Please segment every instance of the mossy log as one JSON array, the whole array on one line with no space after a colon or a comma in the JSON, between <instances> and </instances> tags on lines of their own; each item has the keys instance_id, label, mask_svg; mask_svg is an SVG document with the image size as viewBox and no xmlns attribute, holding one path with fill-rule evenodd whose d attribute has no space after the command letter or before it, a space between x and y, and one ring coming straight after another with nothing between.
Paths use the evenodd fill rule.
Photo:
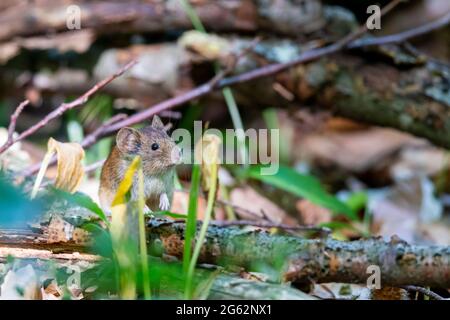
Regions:
<instances>
[{"instance_id":1,"label":"mossy log","mask_svg":"<svg viewBox=\"0 0 450 320\"><path fill-rule=\"evenodd\" d=\"M272 270L278 273L279 278L284 281L305 282L312 280L319 282L338 282L366 284L368 278L372 273L370 266L375 266L379 267L382 286L399 286L409 284L435 287L450 288L450 246L430 246L410 245L403 241L394 238L387 242L379 238L372 238L363 240L343 242L329 238L310 240L292 236L272 235L262 230L248 231L235 227L224 228L210 225L200 256L200 262L204 262L226 266L233 265L244 267L250 270ZM162 219L151 219L148 223L148 234L152 247L160 246L166 254L181 257L183 251L185 223L181 221L174 221Z\"/></svg>"},{"instance_id":2,"label":"mossy log","mask_svg":"<svg viewBox=\"0 0 450 320\"><path fill-rule=\"evenodd\" d=\"M356 283L367 284L368 277L372 275L374 266L379 268L381 286L396 286L411 285L450 288L450 246L411 245L396 238L386 241L380 238L372 238L353 241L340 241L329 238L317 239L308 239L292 236L271 234L260 229L249 231L239 227L222 227L210 225L198 262L220 265L226 267L240 267L250 271L263 272L269 274L274 281L288 281L304 283L312 280L319 283L328 282ZM158 218L148 220L147 231L148 239L152 254L159 255L165 254L181 258L183 253L184 243L185 222ZM20 233L8 233L0 232L0 246L11 248L27 248L49 250L54 253L89 252L89 246L80 244L69 238L66 242L49 242L45 233L40 235Z\"/></svg>"},{"instance_id":3,"label":"mossy log","mask_svg":"<svg viewBox=\"0 0 450 320\"><path fill-rule=\"evenodd\" d=\"M262 300L312 300L316 299L288 285L270 283L242 278L238 275L225 272L221 272L211 277L211 272L207 272L206 270L198 269L196 274L199 279L206 279L211 278L211 284L206 295L202 297L207 299L234 300L251 299ZM10 247L0 245L0 266L8 263L8 257L14 257L16 269L23 266L30 265L34 268L44 272L54 271L55 267L62 270L74 265L78 266L82 272L90 268L95 268L96 265L105 259L96 255L76 252L70 253L55 253L50 250L42 249L33 249ZM184 282L178 278L174 282L174 277L179 276L176 274L166 274L161 277L159 284L160 288L160 294L172 299L176 298L183 299L184 289L183 285L177 287L173 284L183 284Z\"/></svg>"}]
</instances>

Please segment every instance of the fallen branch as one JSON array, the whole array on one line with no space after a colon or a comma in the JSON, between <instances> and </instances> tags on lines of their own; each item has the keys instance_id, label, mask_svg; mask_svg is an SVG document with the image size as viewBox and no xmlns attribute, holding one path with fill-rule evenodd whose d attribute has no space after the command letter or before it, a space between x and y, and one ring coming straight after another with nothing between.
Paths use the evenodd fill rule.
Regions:
<instances>
[{"instance_id":1,"label":"fallen branch","mask_svg":"<svg viewBox=\"0 0 450 320\"><path fill-rule=\"evenodd\" d=\"M421 287L409 285L407 286L402 286L402 288L409 291L418 292L423 294L436 300L445 300L444 298L428 289Z\"/></svg>"},{"instance_id":2,"label":"fallen branch","mask_svg":"<svg viewBox=\"0 0 450 320\"><path fill-rule=\"evenodd\" d=\"M279 276L280 280L298 282L308 282L312 280L317 283L334 282L366 284L368 278L372 273L367 271L369 266L379 267L381 286L399 286L412 285L439 288L450 288L450 246L432 246L410 245L393 237L388 243L380 238L373 238L355 241L340 241L329 238L321 239L307 239L291 236L275 235L259 230L246 231L238 227L220 227L211 225L208 229L205 241L199 257L199 262L226 266L238 266L250 271L271 270ZM184 247L185 222L156 218L148 220L147 229L148 241L152 248L161 248L155 250L181 259ZM88 247L69 239L68 242L48 243L48 235L25 232L0 230L0 247L31 249L43 249L61 253L80 252L90 251ZM197 229L202 225L199 221Z\"/></svg>"},{"instance_id":3,"label":"fallen branch","mask_svg":"<svg viewBox=\"0 0 450 320\"><path fill-rule=\"evenodd\" d=\"M200 258L200 262L224 265L237 265L251 270L263 265L278 271L280 278L286 281L305 282L311 279L317 282L326 282L365 283L371 274L367 272L370 265L380 267L381 286L389 286L416 285L446 288L450 288L450 247L440 246L427 246L411 245L393 238L390 242L386 242L379 238L346 242L330 239L310 240L297 237L274 235L261 231L245 231L236 227L222 228L210 225ZM181 222L155 218L150 220L148 224L148 231L149 241L154 244L159 243L163 248L165 253L178 257L182 256L183 248L185 224Z\"/></svg>"},{"instance_id":4,"label":"fallen branch","mask_svg":"<svg viewBox=\"0 0 450 320\"><path fill-rule=\"evenodd\" d=\"M300 231L309 231L318 232L327 235L331 233L330 229L325 227L311 226L302 226L298 225L296 226L279 223L275 223L267 221L238 220L228 220L226 221L216 221L210 222L214 225L222 227L235 226L250 226L267 229L274 228L285 230Z\"/></svg>"},{"instance_id":5,"label":"fallen branch","mask_svg":"<svg viewBox=\"0 0 450 320\"><path fill-rule=\"evenodd\" d=\"M325 23L320 0L309 0L299 3L288 0L268 1L230 0L208 0L206 1L193 1L192 4L206 28L215 31L248 32L267 31L288 34L297 36L302 33L308 33L320 29ZM92 29L98 34L136 33L151 32L166 32L170 30L192 29L192 25L179 1L140 0L132 2L108 1L98 1L94 3L83 1L71 1L70 5L75 5L81 15L80 24L83 29ZM12 40L19 36L34 36L51 32L64 32L68 31L67 24L74 15L69 12L65 14L70 6L66 3L55 0L50 0L42 2L11 3L0 11L0 22L3 27L0 31L0 41Z\"/></svg>"},{"instance_id":6,"label":"fallen branch","mask_svg":"<svg viewBox=\"0 0 450 320\"><path fill-rule=\"evenodd\" d=\"M223 272L218 273L215 277L211 277L211 273L201 269L197 270L196 278L204 280L205 279L211 278L212 283L205 298L210 299L262 299L266 300L270 299L283 300L313 300L315 298L304 293L287 285L268 283L259 281L243 279L237 275ZM52 268L62 269L65 273L69 265L79 265L86 269L86 263L90 268L105 259L98 255L74 252L72 253L54 253L48 250L5 247L0 247L0 264L7 263L9 257L13 257L17 261L23 262L23 265L31 265L35 268L43 272L49 271ZM182 276L174 273L166 274L161 275L160 288L160 294L168 298L183 298L183 285L179 288L174 288L174 283L183 283ZM161 263L158 258L157 263ZM47 264L44 262L52 262Z\"/></svg>"},{"instance_id":7,"label":"fallen branch","mask_svg":"<svg viewBox=\"0 0 450 320\"><path fill-rule=\"evenodd\" d=\"M440 18L436 20L431 22L406 31L391 35L373 38L361 39L354 41L347 47L351 49L355 48L359 48L369 46L398 43L404 42L410 38L417 37L438 29L442 28L450 23L450 13L448 13Z\"/></svg>"}]
</instances>

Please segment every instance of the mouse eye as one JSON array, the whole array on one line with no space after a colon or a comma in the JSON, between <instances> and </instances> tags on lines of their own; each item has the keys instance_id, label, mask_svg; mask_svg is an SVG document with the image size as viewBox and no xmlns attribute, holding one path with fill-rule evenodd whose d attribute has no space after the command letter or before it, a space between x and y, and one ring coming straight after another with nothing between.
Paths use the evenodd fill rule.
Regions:
<instances>
[{"instance_id":1,"label":"mouse eye","mask_svg":"<svg viewBox=\"0 0 450 320\"><path fill-rule=\"evenodd\" d=\"M155 143L154 142L151 146L151 149L154 151L158 149L159 149L159 144Z\"/></svg>"}]
</instances>

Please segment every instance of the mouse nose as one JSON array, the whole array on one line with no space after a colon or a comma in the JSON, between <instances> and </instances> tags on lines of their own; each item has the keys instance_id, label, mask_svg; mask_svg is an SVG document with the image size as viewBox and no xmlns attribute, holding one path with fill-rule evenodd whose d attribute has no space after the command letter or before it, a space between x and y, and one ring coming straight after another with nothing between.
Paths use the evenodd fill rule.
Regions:
<instances>
[{"instance_id":1,"label":"mouse nose","mask_svg":"<svg viewBox=\"0 0 450 320\"><path fill-rule=\"evenodd\" d=\"M171 157L172 163L175 164L180 164L182 159L182 150L177 146L175 146L172 150Z\"/></svg>"}]
</instances>

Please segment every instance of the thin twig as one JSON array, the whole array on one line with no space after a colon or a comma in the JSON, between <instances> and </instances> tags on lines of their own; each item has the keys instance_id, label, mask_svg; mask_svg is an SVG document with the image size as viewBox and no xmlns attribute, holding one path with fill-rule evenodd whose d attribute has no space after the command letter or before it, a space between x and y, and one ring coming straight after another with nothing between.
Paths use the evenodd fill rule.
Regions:
<instances>
[{"instance_id":1,"label":"thin twig","mask_svg":"<svg viewBox=\"0 0 450 320\"><path fill-rule=\"evenodd\" d=\"M240 211L242 213L247 214L254 217L254 218L266 220L270 221L269 220L266 215L262 212L260 213L262 214L258 214L248 209L238 206L234 204L230 201L222 199L217 199L216 202L221 205L229 207L236 211Z\"/></svg>"},{"instance_id":2,"label":"thin twig","mask_svg":"<svg viewBox=\"0 0 450 320\"><path fill-rule=\"evenodd\" d=\"M84 148L85 148L95 143L107 128L117 122L126 119L127 115L125 114L117 114L109 119L98 128L84 138L80 144ZM26 177L34 174L39 171L41 166L42 162L39 162L29 167L29 168L21 173ZM56 156L53 156L49 162L48 166L50 166L56 163Z\"/></svg>"},{"instance_id":3,"label":"thin twig","mask_svg":"<svg viewBox=\"0 0 450 320\"><path fill-rule=\"evenodd\" d=\"M347 46L351 49L370 46L388 44L396 43L400 43L414 37L420 36L443 27L450 23L450 13L448 13L440 18L436 20L431 22L406 31L395 34L379 37L369 38L356 40Z\"/></svg>"},{"instance_id":4,"label":"thin twig","mask_svg":"<svg viewBox=\"0 0 450 320\"><path fill-rule=\"evenodd\" d=\"M17 120L19 116L25 107L26 106L29 104L29 100L24 100L26 101L21 102L12 115L10 119L10 123L8 129L8 136L7 140L4 145L7 145L8 143L12 143L13 139L14 139L13 136L15 131Z\"/></svg>"},{"instance_id":5,"label":"thin twig","mask_svg":"<svg viewBox=\"0 0 450 320\"><path fill-rule=\"evenodd\" d=\"M95 162L84 167L84 173L87 174L96 170L99 168L101 168L106 160L107 159L103 159ZM55 179L50 179L41 183L39 186L40 189L47 187L50 185L55 183ZM27 193L31 192L32 188L31 185L29 188L25 188L25 192ZM56 161L56 159L52 159L51 161Z\"/></svg>"},{"instance_id":6,"label":"thin twig","mask_svg":"<svg viewBox=\"0 0 450 320\"><path fill-rule=\"evenodd\" d=\"M286 230L305 231L315 231L327 234L331 233L330 229L325 227L311 226L301 226L299 225L295 226L279 223L270 222L266 221L242 220L233 220L219 221L217 220L212 223L220 227L233 226L253 226L261 228L277 228Z\"/></svg>"},{"instance_id":7,"label":"thin twig","mask_svg":"<svg viewBox=\"0 0 450 320\"><path fill-rule=\"evenodd\" d=\"M17 138L9 140L0 148L0 154L5 151L15 143L26 138L45 126L51 121L57 118L67 111L83 104L87 102L91 96L115 79L120 76L126 71L136 64L138 62L136 60L132 60L121 68L115 73L104 79L96 84L82 95L73 101L69 103L63 103L53 111L37 123L18 135Z\"/></svg>"},{"instance_id":8,"label":"thin twig","mask_svg":"<svg viewBox=\"0 0 450 320\"><path fill-rule=\"evenodd\" d=\"M329 228L325 227L300 225L294 226L281 223L277 223L269 220L263 211L263 216L259 215L251 210L238 206L226 200L220 199L216 199L216 203L220 205L228 206L232 208L236 211L239 211L250 215L261 220L235 220L219 221L217 220L213 223L219 226L253 226L263 228L277 228L287 230L300 231L317 231L323 233L327 235L331 233L331 231ZM178 190L185 193L189 193L189 190Z\"/></svg>"},{"instance_id":9,"label":"thin twig","mask_svg":"<svg viewBox=\"0 0 450 320\"><path fill-rule=\"evenodd\" d=\"M426 288L412 285L409 285L400 287L408 291L419 292L436 300L446 300L446 299L439 295Z\"/></svg>"},{"instance_id":10,"label":"thin twig","mask_svg":"<svg viewBox=\"0 0 450 320\"><path fill-rule=\"evenodd\" d=\"M342 48L346 47L356 39L359 38L368 31L367 27L365 23L363 23L355 32L351 33L337 42L336 45L341 47ZM391 11L404 0L393 0L381 9L380 13L380 17L384 17L383 16Z\"/></svg>"},{"instance_id":11,"label":"thin twig","mask_svg":"<svg viewBox=\"0 0 450 320\"><path fill-rule=\"evenodd\" d=\"M226 67L225 69L218 73L210 80L210 84L214 87L218 84L219 81L227 76L233 72L237 65L240 61L243 58L253 50L257 44L261 41L262 37L255 37L257 38L253 39L247 47L237 54L231 54L230 57L230 61Z\"/></svg>"}]
</instances>

